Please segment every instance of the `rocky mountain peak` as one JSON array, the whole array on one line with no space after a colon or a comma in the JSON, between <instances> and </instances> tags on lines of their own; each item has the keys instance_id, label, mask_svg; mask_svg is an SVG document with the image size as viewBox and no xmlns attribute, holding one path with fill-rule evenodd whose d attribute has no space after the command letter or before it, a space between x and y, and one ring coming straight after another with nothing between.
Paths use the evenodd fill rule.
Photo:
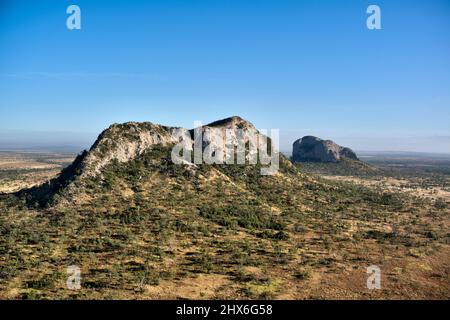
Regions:
<instances>
[{"instance_id":1,"label":"rocky mountain peak","mask_svg":"<svg viewBox=\"0 0 450 320\"><path fill-rule=\"evenodd\" d=\"M330 140L323 140L317 137L311 136L306 136L294 142L292 156L294 162L338 162L342 160L342 158L346 158L354 160L358 160L356 154L349 148L341 146Z\"/></svg>"},{"instance_id":2,"label":"rocky mountain peak","mask_svg":"<svg viewBox=\"0 0 450 320\"><path fill-rule=\"evenodd\" d=\"M98 137L88 152L83 152L77 159L77 166L82 176L95 176L101 173L101 169L113 161L117 161L123 163L131 160L147 151L151 150L153 146L158 145L164 146L179 143L181 138L180 133L184 142L191 145L194 143L194 130L177 127L173 127L156 124L149 122L128 122L120 124L113 124L103 131ZM202 127L204 144L205 146L209 144L219 144L219 140L224 138L225 135L216 136L210 129L244 129L242 130L256 129L251 123L238 116L234 116L228 118L216 121ZM233 141L237 139L233 134Z\"/></svg>"},{"instance_id":3,"label":"rocky mountain peak","mask_svg":"<svg viewBox=\"0 0 450 320\"><path fill-rule=\"evenodd\" d=\"M104 166L114 160L121 162L126 162L141 154L156 144L167 145L176 142L172 133L180 128L163 126L149 122L128 122L121 124L114 124L102 132L88 152L82 162L83 168L88 170L83 170L85 174L92 175L98 174Z\"/></svg>"},{"instance_id":4,"label":"rocky mountain peak","mask_svg":"<svg viewBox=\"0 0 450 320\"><path fill-rule=\"evenodd\" d=\"M110 165L121 164L126 167L127 163L146 156L153 151L182 144L186 145L186 150L193 150L193 147L200 144L203 149L203 153L210 154L212 158L225 161L230 156L224 149L229 148L235 148L243 144L249 146L246 155L246 161L258 151L249 147L257 144L251 137L251 132L259 133L252 124L238 116L234 116L225 119L216 121L201 127L201 133L197 138L193 129L166 126L147 122L129 122L111 125L100 134L90 149L79 154L73 163L64 169L59 176L39 187L33 188L30 193L33 199L39 199L40 204L46 204L53 200L54 195L63 190L68 193L76 192L81 184L105 179L104 173L109 170ZM242 129L244 134L238 133L236 129ZM226 132L226 129L231 129L231 132ZM201 141L194 140L201 139Z\"/></svg>"},{"instance_id":5,"label":"rocky mountain peak","mask_svg":"<svg viewBox=\"0 0 450 320\"><path fill-rule=\"evenodd\" d=\"M256 129L253 124L242 118L238 116L233 116L221 120L215 121L205 126L209 127L213 127L218 128L216 127L227 129Z\"/></svg>"}]
</instances>

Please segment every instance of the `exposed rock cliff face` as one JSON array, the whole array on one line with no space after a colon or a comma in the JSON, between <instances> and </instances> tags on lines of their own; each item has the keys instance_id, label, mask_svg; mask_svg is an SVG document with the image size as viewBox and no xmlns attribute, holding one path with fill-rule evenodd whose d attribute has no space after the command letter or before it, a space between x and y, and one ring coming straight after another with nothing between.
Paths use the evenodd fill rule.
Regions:
<instances>
[{"instance_id":1,"label":"exposed rock cliff face","mask_svg":"<svg viewBox=\"0 0 450 320\"><path fill-rule=\"evenodd\" d=\"M111 125L109 128L102 132L83 160L83 174L91 175L95 175L99 174L104 166L115 160L119 162L126 162L136 157L152 148L155 144L168 145L178 142L175 138L174 132L177 130L182 133L183 139L190 140L191 138L189 131L182 128L162 126L148 122L136 123L138 122L127 122L129 123Z\"/></svg>"},{"instance_id":2,"label":"exposed rock cliff face","mask_svg":"<svg viewBox=\"0 0 450 320\"><path fill-rule=\"evenodd\" d=\"M342 158L346 158L354 160L358 160L357 156L351 149L337 145L337 144L330 140L323 140L319 138L312 136L306 136L294 142L293 147L293 151L292 156L294 162L339 162Z\"/></svg>"},{"instance_id":3,"label":"exposed rock cliff face","mask_svg":"<svg viewBox=\"0 0 450 320\"><path fill-rule=\"evenodd\" d=\"M190 130L191 136L196 145L202 145L202 150L207 154L213 155L214 158L225 162L232 157L227 151L234 150L239 147L244 149L246 145L249 146L247 151L246 160L257 155L257 151L256 150L258 142L255 134L259 133L253 124L237 116L232 117L214 122L197 129L197 139L195 136L195 129Z\"/></svg>"}]
</instances>

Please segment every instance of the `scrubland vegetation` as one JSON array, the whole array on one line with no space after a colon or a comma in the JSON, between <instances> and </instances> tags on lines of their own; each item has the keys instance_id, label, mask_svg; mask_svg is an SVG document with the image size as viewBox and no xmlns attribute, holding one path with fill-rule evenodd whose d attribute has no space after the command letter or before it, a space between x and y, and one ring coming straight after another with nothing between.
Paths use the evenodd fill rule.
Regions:
<instances>
[{"instance_id":1,"label":"scrubland vegetation","mask_svg":"<svg viewBox=\"0 0 450 320\"><path fill-rule=\"evenodd\" d=\"M392 192L385 188L329 179L310 173L282 158L280 172L273 176L261 176L259 166L220 165L178 166L170 162L170 148L159 146L127 163L113 162L104 169L102 175L91 179L82 179L76 176L70 187L59 189L45 205L34 198L40 193L4 194L0 196L0 299L169 299L188 298L211 299L342 299L427 298L448 299L450 292L450 244L448 199L421 197L405 192ZM382 269L382 289L371 291L366 288L366 267L376 265ZM71 265L80 266L82 279L80 290L68 290L66 268Z\"/></svg>"}]
</instances>

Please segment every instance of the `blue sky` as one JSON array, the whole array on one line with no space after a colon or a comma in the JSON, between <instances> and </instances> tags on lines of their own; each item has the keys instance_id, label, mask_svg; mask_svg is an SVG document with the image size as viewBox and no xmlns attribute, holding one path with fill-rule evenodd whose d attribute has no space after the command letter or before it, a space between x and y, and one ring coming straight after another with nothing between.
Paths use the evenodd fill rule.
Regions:
<instances>
[{"instance_id":1,"label":"blue sky","mask_svg":"<svg viewBox=\"0 0 450 320\"><path fill-rule=\"evenodd\" d=\"M242 0L202 1L102 1L0 0L0 147L51 145L72 145L88 146L103 129L115 122L146 121L192 128L194 120L207 122L233 115L240 115L262 129L280 128L281 132L281 148L287 150L296 138L309 134L330 139L358 150L384 150L450 152L450 2L446 0L414 1L361 1L357 0L331 1ZM368 30L366 26L366 9L372 3L381 7L382 30ZM82 30L66 29L66 7L76 3L81 9Z\"/></svg>"}]
</instances>

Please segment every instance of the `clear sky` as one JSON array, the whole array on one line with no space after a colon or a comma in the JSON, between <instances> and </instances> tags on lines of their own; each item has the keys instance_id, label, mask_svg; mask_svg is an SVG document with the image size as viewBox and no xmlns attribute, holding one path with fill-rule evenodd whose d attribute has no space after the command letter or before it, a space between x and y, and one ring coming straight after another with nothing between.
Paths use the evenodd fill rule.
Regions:
<instances>
[{"instance_id":1,"label":"clear sky","mask_svg":"<svg viewBox=\"0 0 450 320\"><path fill-rule=\"evenodd\" d=\"M147 1L41 0L0 0L0 147L49 145L89 145L102 130L114 122L145 121L191 128L195 119L205 123L232 115L241 115L261 129L279 128L281 132L281 149L288 150L295 139L308 134L330 139L358 150L385 150L450 152L450 0L415 1L381 0L300 1L272 0ZM82 30L68 30L66 7L76 3L81 9ZM381 30L368 30L366 9L372 3L381 7Z\"/></svg>"}]
</instances>

